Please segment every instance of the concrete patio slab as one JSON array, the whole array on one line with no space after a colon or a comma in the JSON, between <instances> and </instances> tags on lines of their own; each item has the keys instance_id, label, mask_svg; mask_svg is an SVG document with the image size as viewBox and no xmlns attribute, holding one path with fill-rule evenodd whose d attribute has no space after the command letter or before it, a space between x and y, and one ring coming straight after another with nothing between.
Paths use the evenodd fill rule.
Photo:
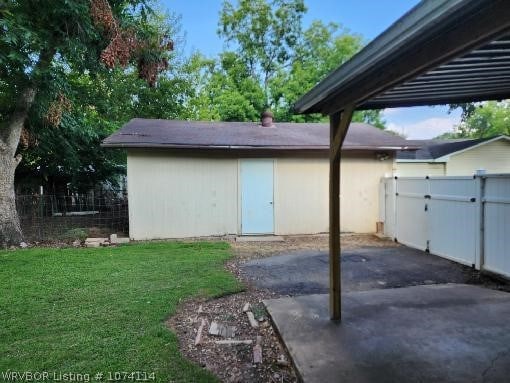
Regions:
<instances>
[{"instance_id":1,"label":"concrete patio slab","mask_svg":"<svg viewBox=\"0 0 510 383\"><path fill-rule=\"evenodd\" d=\"M469 285L445 284L345 293L343 297L342 323L335 323L329 320L328 295L311 295L270 300L264 302L304 382L380 383L407 382L510 382L510 294Z\"/></svg>"}]
</instances>

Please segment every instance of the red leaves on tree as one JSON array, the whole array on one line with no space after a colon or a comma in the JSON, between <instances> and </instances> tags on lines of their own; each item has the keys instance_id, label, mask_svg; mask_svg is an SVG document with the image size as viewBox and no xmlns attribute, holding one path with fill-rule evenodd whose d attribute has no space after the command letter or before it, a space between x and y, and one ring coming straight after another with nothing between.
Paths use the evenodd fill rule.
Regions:
<instances>
[{"instance_id":1,"label":"red leaves on tree","mask_svg":"<svg viewBox=\"0 0 510 383\"><path fill-rule=\"evenodd\" d=\"M146 40L140 40L132 30L120 28L117 21L113 15L111 8L107 0L91 0L91 8L90 6L91 17L95 25L102 29L104 37L109 39L109 43L105 49L101 52L100 59L106 66L111 69L118 65L122 67L127 66L132 59L136 59L138 72L139 77L143 79L151 86L155 86L158 74L167 69L169 65L167 58L163 56L165 52L173 50L173 42L166 36L161 36L157 42Z\"/></svg>"},{"instance_id":2,"label":"red leaves on tree","mask_svg":"<svg viewBox=\"0 0 510 383\"><path fill-rule=\"evenodd\" d=\"M45 118L46 122L50 125L54 127L59 126L61 121L62 117L64 111L71 111L71 103L67 97L63 94L59 93L55 100L51 103L46 113Z\"/></svg>"},{"instance_id":3,"label":"red leaves on tree","mask_svg":"<svg viewBox=\"0 0 510 383\"><path fill-rule=\"evenodd\" d=\"M164 57L155 60L154 58L148 59L142 54L138 60L138 73L139 77L147 81L150 86L155 86L158 74L166 70L169 66L168 60ZM159 38L156 42L151 43L147 41L141 49L146 51L159 52L169 51L173 50L173 42L165 36Z\"/></svg>"},{"instance_id":4,"label":"red leaves on tree","mask_svg":"<svg viewBox=\"0 0 510 383\"><path fill-rule=\"evenodd\" d=\"M38 142L35 136L28 131L25 127L23 127L20 136L20 143L23 148L26 149L29 147L37 146Z\"/></svg>"},{"instance_id":5,"label":"red leaves on tree","mask_svg":"<svg viewBox=\"0 0 510 383\"><path fill-rule=\"evenodd\" d=\"M107 35L113 36L113 35L117 34L118 26L111 9L107 0L91 0L91 5L90 10L92 19L95 25L101 27Z\"/></svg>"},{"instance_id":6,"label":"red leaves on tree","mask_svg":"<svg viewBox=\"0 0 510 383\"><path fill-rule=\"evenodd\" d=\"M127 66L134 52L136 52L139 47L139 43L134 34L129 31L121 31L111 40L109 44L102 52L100 58L103 63L109 68L111 69L115 67L116 63L123 67Z\"/></svg>"}]
</instances>

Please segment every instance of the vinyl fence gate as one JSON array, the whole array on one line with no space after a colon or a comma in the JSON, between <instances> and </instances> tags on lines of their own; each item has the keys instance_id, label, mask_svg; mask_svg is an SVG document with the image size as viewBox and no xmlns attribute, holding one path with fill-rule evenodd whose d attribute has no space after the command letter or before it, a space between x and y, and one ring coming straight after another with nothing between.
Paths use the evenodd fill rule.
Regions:
<instances>
[{"instance_id":1,"label":"vinyl fence gate","mask_svg":"<svg viewBox=\"0 0 510 383\"><path fill-rule=\"evenodd\" d=\"M482 270L493 272L510 278L510 174L499 174L495 175L480 175L469 177L405 177L385 178L381 179L381 220L384 224L384 234L400 243Z\"/></svg>"}]
</instances>

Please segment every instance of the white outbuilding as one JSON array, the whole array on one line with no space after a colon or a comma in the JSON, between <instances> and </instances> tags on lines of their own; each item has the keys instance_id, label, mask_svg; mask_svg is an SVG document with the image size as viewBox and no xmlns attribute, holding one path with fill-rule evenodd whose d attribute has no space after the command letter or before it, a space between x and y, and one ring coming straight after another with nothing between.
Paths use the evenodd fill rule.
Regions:
<instances>
[{"instance_id":1,"label":"white outbuilding","mask_svg":"<svg viewBox=\"0 0 510 383\"><path fill-rule=\"evenodd\" d=\"M503 135L478 139L463 139L443 140L437 139L408 141L410 145L420 148L414 151L403 151L397 152L396 163L396 175L410 177L429 176L469 176L481 171L488 173L510 173L510 137Z\"/></svg>"},{"instance_id":2,"label":"white outbuilding","mask_svg":"<svg viewBox=\"0 0 510 383\"><path fill-rule=\"evenodd\" d=\"M117 132L104 140L103 147L127 149L127 171L130 237L135 240L233 235L286 235L324 233L328 231L329 145L329 125L318 123L274 123L266 118L261 124L248 122L200 122L167 120L133 119ZM362 233L375 232L379 213L378 192L380 178L393 175L395 152L409 147L406 140L364 123L352 123L342 149L341 213L342 231Z\"/></svg>"}]
</instances>

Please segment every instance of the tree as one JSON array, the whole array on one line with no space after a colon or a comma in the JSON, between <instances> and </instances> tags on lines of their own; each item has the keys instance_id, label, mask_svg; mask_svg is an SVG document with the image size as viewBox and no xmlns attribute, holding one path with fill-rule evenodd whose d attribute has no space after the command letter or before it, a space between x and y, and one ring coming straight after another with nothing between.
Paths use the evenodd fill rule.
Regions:
<instances>
[{"instance_id":1,"label":"tree","mask_svg":"<svg viewBox=\"0 0 510 383\"><path fill-rule=\"evenodd\" d=\"M219 60L207 59L198 54L193 56L189 64L188 72L195 73L194 84L195 94L189 101L190 109L194 113L189 117L196 120L247 121L257 121L260 117L260 111L266 107L264 92L258 81L250 75L249 70L244 61L239 58L237 54L228 51L220 54Z\"/></svg>"},{"instance_id":2,"label":"tree","mask_svg":"<svg viewBox=\"0 0 510 383\"><path fill-rule=\"evenodd\" d=\"M276 121L324 121L326 117L319 115L294 115L292 106L303 94L326 76L329 72L349 59L363 47L362 37L351 33L335 23L324 24L316 20L303 32L302 19L307 10L302 0L275 0L268 2L264 0L251 1L241 0L235 6L228 1L224 2L219 24L219 33L236 52L223 52L221 61L225 57L236 58L236 81L232 83L228 81L229 74L224 65L214 78L214 83L202 88L207 92L222 82L223 98L238 107L229 113L228 118L234 120L258 120L262 109L272 108ZM364 121L385 128L379 111L365 111L355 113L354 121ZM259 92L256 88L260 88L264 97L264 106L256 102ZM223 118L221 111L228 107L228 102L220 106L219 115ZM241 82L238 78L249 78L251 83ZM250 107L254 112L245 113ZM249 96L244 98L248 91ZM218 98L213 98L216 103Z\"/></svg>"},{"instance_id":3,"label":"tree","mask_svg":"<svg viewBox=\"0 0 510 383\"><path fill-rule=\"evenodd\" d=\"M14 182L15 171L22 158L18 145L21 137L27 139L43 126L53 130L54 138L59 137L62 122L68 118L67 114L73 109L73 96L67 94L71 88L70 73L108 74L117 66L136 68L137 75L153 87L156 83L158 74L168 68L168 53L173 48L168 31L160 29L162 23L153 23L153 13L148 0L112 0L110 4L105 0L82 1L78 0L56 0L49 6L42 6L37 0L10 0L0 7L0 86L3 98L0 107L0 213L0 245L19 243L23 239L15 205ZM85 120L93 115L90 110L81 117ZM76 108L74 119L81 110Z\"/></svg>"},{"instance_id":4,"label":"tree","mask_svg":"<svg viewBox=\"0 0 510 383\"><path fill-rule=\"evenodd\" d=\"M460 104L450 105L450 110L457 108L462 108L461 122L454 132L441 135L439 138L484 138L499 135L510 135L510 100L504 100L502 101L490 101L479 103Z\"/></svg>"},{"instance_id":5,"label":"tree","mask_svg":"<svg viewBox=\"0 0 510 383\"><path fill-rule=\"evenodd\" d=\"M296 53L295 48L302 34L302 18L306 10L303 0L273 0L269 3L264 0L239 0L237 8L227 1L223 2L223 8L220 15L220 27L218 31L220 37L224 37L228 43L233 43L240 57L245 61L251 76L260 82L266 96L266 105L269 106L272 101L269 86L271 80L280 68L290 66L294 60Z\"/></svg>"},{"instance_id":6,"label":"tree","mask_svg":"<svg viewBox=\"0 0 510 383\"><path fill-rule=\"evenodd\" d=\"M319 21L314 21L308 29L304 31L303 36L296 48L296 58L293 62L289 71L282 71L272 82L272 93L275 99L273 107L275 111L276 119L282 121L311 122L326 121L325 117L319 114L305 115L294 115L292 108L293 104L302 96L304 91L310 89L334 69L347 61L363 47L363 38L359 35L353 34L336 23L325 24ZM381 118L380 111L374 110L355 112L352 121L369 123L384 129L384 122Z\"/></svg>"}]
</instances>

